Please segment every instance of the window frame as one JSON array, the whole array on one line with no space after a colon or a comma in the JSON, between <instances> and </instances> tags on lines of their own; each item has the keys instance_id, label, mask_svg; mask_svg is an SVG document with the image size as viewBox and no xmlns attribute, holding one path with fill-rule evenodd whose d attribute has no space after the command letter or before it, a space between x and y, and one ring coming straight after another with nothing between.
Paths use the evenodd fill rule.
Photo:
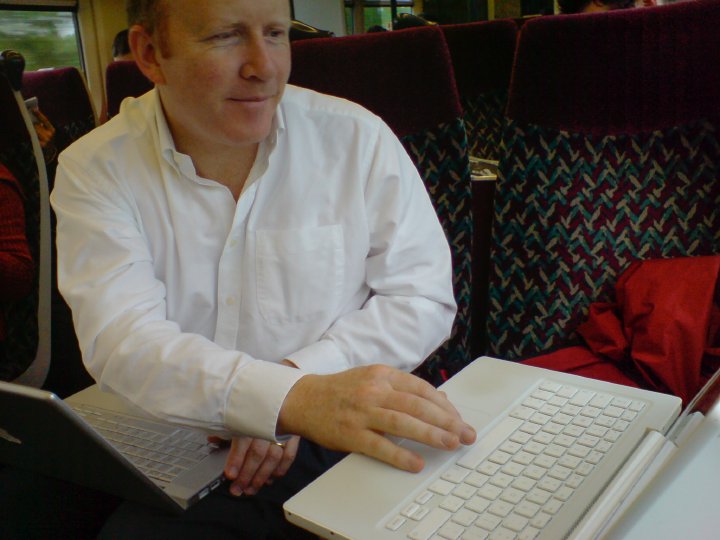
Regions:
<instances>
[{"instance_id":1,"label":"window frame","mask_svg":"<svg viewBox=\"0 0 720 540\"><path fill-rule=\"evenodd\" d=\"M0 0L0 10L12 10L35 11L72 11L76 13L78 9L78 0Z\"/></svg>"}]
</instances>

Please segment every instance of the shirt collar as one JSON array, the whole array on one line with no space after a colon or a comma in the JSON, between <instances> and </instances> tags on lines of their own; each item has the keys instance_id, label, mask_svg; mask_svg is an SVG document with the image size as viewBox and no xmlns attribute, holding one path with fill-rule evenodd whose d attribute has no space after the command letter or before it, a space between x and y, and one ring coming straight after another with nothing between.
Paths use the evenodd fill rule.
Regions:
<instances>
[{"instance_id":1,"label":"shirt collar","mask_svg":"<svg viewBox=\"0 0 720 540\"><path fill-rule=\"evenodd\" d=\"M154 88L154 109L157 128L159 149L162 155L168 162L177 166L182 173L192 177L197 176L190 156L177 151L167 121L162 105L159 92ZM276 146L278 137L286 128L285 116L283 104L285 97L284 95L274 115L269 135L265 140L261 142L258 155L268 157L272 152Z\"/></svg>"}]
</instances>

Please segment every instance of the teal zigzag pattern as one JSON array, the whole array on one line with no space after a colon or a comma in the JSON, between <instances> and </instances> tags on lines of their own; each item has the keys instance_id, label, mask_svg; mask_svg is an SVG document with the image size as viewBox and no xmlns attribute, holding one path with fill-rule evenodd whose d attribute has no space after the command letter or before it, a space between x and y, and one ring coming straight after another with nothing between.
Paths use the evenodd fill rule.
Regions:
<instances>
[{"instance_id":1,"label":"teal zigzag pattern","mask_svg":"<svg viewBox=\"0 0 720 540\"><path fill-rule=\"evenodd\" d=\"M403 144L416 165L424 181L449 242L453 260L453 283L458 312L450 339L418 368L416 373L436 385L468 364L470 360L469 347L471 280L471 247L473 227L471 208L471 189L466 135L463 121L458 119L454 123L441 124L438 128L402 138Z\"/></svg>"},{"instance_id":2,"label":"teal zigzag pattern","mask_svg":"<svg viewBox=\"0 0 720 540\"><path fill-rule=\"evenodd\" d=\"M507 100L507 90L500 91L462 99L462 105L467 132L470 155L493 160L499 160L500 156L499 150L503 128L506 122L504 111Z\"/></svg>"},{"instance_id":3,"label":"teal zigzag pattern","mask_svg":"<svg viewBox=\"0 0 720 540\"><path fill-rule=\"evenodd\" d=\"M15 302L1 305L6 323L6 337L3 344L6 357L0 363L0 380L11 380L25 371L35 358L38 342L38 323L37 319L38 299L37 280L33 292L24 298ZM39 208L39 182L36 163L29 141L20 143L17 148L8 149L0 154L0 159L13 173L20 183L23 191L26 228L26 235L34 260L38 261L40 221Z\"/></svg>"},{"instance_id":4,"label":"teal zigzag pattern","mask_svg":"<svg viewBox=\"0 0 720 540\"><path fill-rule=\"evenodd\" d=\"M632 136L587 136L510 122L504 135L499 183L496 194L491 260L494 266L489 289L490 312L487 324L491 354L514 360L577 342L576 326L585 319L590 302L611 300L617 277L634 260L720 253L720 146L716 122L705 120L686 126Z\"/></svg>"}]
</instances>

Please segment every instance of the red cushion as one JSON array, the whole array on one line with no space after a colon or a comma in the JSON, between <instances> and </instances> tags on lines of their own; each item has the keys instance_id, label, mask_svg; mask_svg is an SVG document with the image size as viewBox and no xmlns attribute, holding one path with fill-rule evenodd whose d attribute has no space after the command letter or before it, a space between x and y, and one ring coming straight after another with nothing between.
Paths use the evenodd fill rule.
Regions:
<instances>
[{"instance_id":1,"label":"red cushion","mask_svg":"<svg viewBox=\"0 0 720 540\"><path fill-rule=\"evenodd\" d=\"M634 387L641 387L632 377L632 373L624 373L612 360L596 355L586 348L581 346L575 346L566 348L547 354L535 357L522 361L521 363L533 366L552 370Z\"/></svg>"}]
</instances>

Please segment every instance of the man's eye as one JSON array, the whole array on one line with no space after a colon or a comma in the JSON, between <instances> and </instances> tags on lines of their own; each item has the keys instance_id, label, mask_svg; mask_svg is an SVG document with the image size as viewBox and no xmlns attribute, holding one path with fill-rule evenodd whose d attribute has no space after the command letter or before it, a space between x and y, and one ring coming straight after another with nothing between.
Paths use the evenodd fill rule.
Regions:
<instances>
[{"instance_id":1,"label":"man's eye","mask_svg":"<svg viewBox=\"0 0 720 540\"><path fill-rule=\"evenodd\" d=\"M214 35L212 38L213 40L220 41L234 38L237 34L234 32L224 32Z\"/></svg>"}]
</instances>

